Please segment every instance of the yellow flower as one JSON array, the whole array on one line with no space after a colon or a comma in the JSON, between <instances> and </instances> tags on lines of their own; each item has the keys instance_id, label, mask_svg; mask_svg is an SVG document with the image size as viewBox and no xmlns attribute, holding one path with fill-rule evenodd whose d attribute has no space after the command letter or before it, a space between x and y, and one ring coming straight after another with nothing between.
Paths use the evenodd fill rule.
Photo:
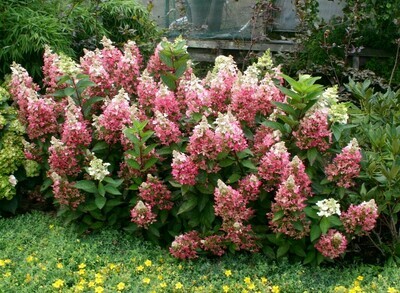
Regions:
<instances>
[{"instance_id":1,"label":"yellow flower","mask_svg":"<svg viewBox=\"0 0 400 293\"><path fill-rule=\"evenodd\" d=\"M126 287L125 283L121 282L117 284L117 290L121 291L125 289Z\"/></svg>"},{"instance_id":2,"label":"yellow flower","mask_svg":"<svg viewBox=\"0 0 400 293\"><path fill-rule=\"evenodd\" d=\"M36 259L31 255L26 258L26 262L30 263L28 262L32 262Z\"/></svg>"},{"instance_id":3,"label":"yellow flower","mask_svg":"<svg viewBox=\"0 0 400 293\"><path fill-rule=\"evenodd\" d=\"M10 264L12 262L11 259L5 259L4 262L6 264Z\"/></svg>"},{"instance_id":4,"label":"yellow flower","mask_svg":"<svg viewBox=\"0 0 400 293\"><path fill-rule=\"evenodd\" d=\"M51 285L55 288L58 289L59 289L64 286L64 280L58 279Z\"/></svg>"},{"instance_id":5,"label":"yellow flower","mask_svg":"<svg viewBox=\"0 0 400 293\"><path fill-rule=\"evenodd\" d=\"M225 272L224 272L227 277L230 277L232 275L232 271L230 270L225 270Z\"/></svg>"},{"instance_id":6,"label":"yellow flower","mask_svg":"<svg viewBox=\"0 0 400 293\"><path fill-rule=\"evenodd\" d=\"M95 282L91 281L88 283L88 287L91 288L95 286Z\"/></svg>"},{"instance_id":7,"label":"yellow flower","mask_svg":"<svg viewBox=\"0 0 400 293\"><path fill-rule=\"evenodd\" d=\"M25 281L25 283L28 283L32 281L32 278L30 274L26 274Z\"/></svg>"},{"instance_id":8,"label":"yellow flower","mask_svg":"<svg viewBox=\"0 0 400 293\"><path fill-rule=\"evenodd\" d=\"M387 291L389 293L399 293L400 291L395 288L391 287L389 287Z\"/></svg>"},{"instance_id":9,"label":"yellow flower","mask_svg":"<svg viewBox=\"0 0 400 293\"><path fill-rule=\"evenodd\" d=\"M261 277L261 280L262 284L266 284L268 281L268 279L264 277Z\"/></svg>"},{"instance_id":10,"label":"yellow flower","mask_svg":"<svg viewBox=\"0 0 400 293\"><path fill-rule=\"evenodd\" d=\"M160 285L161 288L166 288L167 286L168 285L164 282L160 283Z\"/></svg>"},{"instance_id":11,"label":"yellow flower","mask_svg":"<svg viewBox=\"0 0 400 293\"><path fill-rule=\"evenodd\" d=\"M62 269L63 268L63 264L61 263L57 263L56 266L58 269Z\"/></svg>"},{"instance_id":12,"label":"yellow flower","mask_svg":"<svg viewBox=\"0 0 400 293\"><path fill-rule=\"evenodd\" d=\"M85 269L80 269L78 272L79 275L85 275L86 272Z\"/></svg>"},{"instance_id":13,"label":"yellow flower","mask_svg":"<svg viewBox=\"0 0 400 293\"><path fill-rule=\"evenodd\" d=\"M244 283L249 284L251 283L251 278L249 277L245 277L244 279Z\"/></svg>"},{"instance_id":14,"label":"yellow flower","mask_svg":"<svg viewBox=\"0 0 400 293\"><path fill-rule=\"evenodd\" d=\"M3 274L3 276L7 278L11 276L11 272L9 271Z\"/></svg>"},{"instance_id":15,"label":"yellow flower","mask_svg":"<svg viewBox=\"0 0 400 293\"><path fill-rule=\"evenodd\" d=\"M103 293L104 292L104 288L100 286L97 286L95 289L95 293Z\"/></svg>"},{"instance_id":16,"label":"yellow flower","mask_svg":"<svg viewBox=\"0 0 400 293\"><path fill-rule=\"evenodd\" d=\"M95 283L98 284L103 284L104 282L104 278L101 274L97 273L95 275Z\"/></svg>"},{"instance_id":17,"label":"yellow flower","mask_svg":"<svg viewBox=\"0 0 400 293\"><path fill-rule=\"evenodd\" d=\"M358 276L357 279L359 281L361 281L365 278L362 276Z\"/></svg>"},{"instance_id":18,"label":"yellow flower","mask_svg":"<svg viewBox=\"0 0 400 293\"><path fill-rule=\"evenodd\" d=\"M86 264L82 263L78 265L79 270L80 269L82 269L86 268Z\"/></svg>"},{"instance_id":19,"label":"yellow flower","mask_svg":"<svg viewBox=\"0 0 400 293\"><path fill-rule=\"evenodd\" d=\"M334 292L340 293L344 293L348 291L347 290L346 287L342 286L337 286L334 288Z\"/></svg>"},{"instance_id":20,"label":"yellow flower","mask_svg":"<svg viewBox=\"0 0 400 293\"><path fill-rule=\"evenodd\" d=\"M49 229L53 229L54 227L54 225L49 225Z\"/></svg>"},{"instance_id":21,"label":"yellow flower","mask_svg":"<svg viewBox=\"0 0 400 293\"><path fill-rule=\"evenodd\" d=\"M0 267L5 267L6 264L5 261L0 259Z\"/></svg>"},{"instance_id":22,"label":"yellow flower","mask_svg":"<svg viewBox=\"0 0 400 293\"><path fill-rule=\"evenodd\" d=\"M136 271L141 272L145 269L144 268L141 264L140 266L136 267Z\"/></svg>"},{"instance_id":23,"label":"yellow flower","mask_svg":"<svg viewBox=\"0 0 400 293\"><path fill-rule=\"evenodd\" d=\"M183 284L181 282L177 282L175 285L175 288L178 289L178 290L183 288Z\"/></svg>"},{"instance_id":24,"label":"yellow flower","mask_svg":"<svg viewBox=\"0 0 400 293\"><path fill-rule=\"evenodd\" d=\"M149 267L152 266L152 261L147 259L144 263L145 265L145 266Z\"/></svg>"},{"instance_id":25,"label":"yellow flower","mask_svg":"<svg viewBox=\"0 0 400 293\"><path fill-rule=\"evenodd\" d=\"M162 275L158 275L157 278L159 280L163 280L164 279Z\"/></svg>"},{"instance_id":26,"label":"yellow flower","mask_svg":"<svg viewBox=\"0 0 400 293\"><path fill-rule=\"evenodd\" d=\"M255 284L253 283L249 283L248 285L248 289L251 290L255 289Z\"/></svg>"},{"instance_id":27,"label":"yellow flower","mask_svg":"<svg viewBox=\"0 0 400 293\"><path fill-rule=\"evenodd\" d=\"M113 270L117 268L117 265L112 263L110 263L109 266L110 270Z\"/></svg>"},{"instance_id":28,"label":"yellow flower","mask_svg":"<svg viewBox=\"0 0 400 293\"><path fill-rule=\"evenodd\" d=\"M145 284L149 284L151 280L149 279L151 278L146 278L148 277L145 278L141 281Z\"/></svg>"},{"instance_id":29,"label":"yellow flower","mask_svg":"<svg viewBox=\"0 0 400 293\"><path fill-rule=\"evenodd\" d=\"M279 286L272 286L271 291L273 293L279 293L280 291L280 290Z\"/></svg>"},{"instance_id":30,"label":"yellow flower","mask_svg":"<svg viewBox=\"0 0 400 293\"><path fill-rule=\"evenodd\" d=\"M229 292L229 286L225 285L221 288L224 290L222 291L226 293Z\"/></svg>"}]
</instances>

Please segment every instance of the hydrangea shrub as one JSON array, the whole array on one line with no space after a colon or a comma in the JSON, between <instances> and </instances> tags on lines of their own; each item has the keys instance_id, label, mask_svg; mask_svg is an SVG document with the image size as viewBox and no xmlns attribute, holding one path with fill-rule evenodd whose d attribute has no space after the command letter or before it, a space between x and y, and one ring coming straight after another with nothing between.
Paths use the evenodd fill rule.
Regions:
<instances>
[{"instance_id":1,"label":"hydrangea shrub","mask_svg":"<svg viewBox=\"0 0 400 293\"><path fill-rule=\"evenodd\" d=\"M147 65L142 64L141 54L134 42L127 43L122 51L113 46L110 40L103 38L103 48L85 52L79 65L56 54L47 48L44 56L45 88L39 95L39 88L20 65L13 64L11 85L13 98L19 109L19 119L26 126L29 140L25 147L25 156L41 165L43 180L41 191L49 190L61 214L80 223L82 230L101 228L105 225L123 226L128 230L170 247L171 254L182 259L195 258L203 254L221 255L240 250L255 252L262 251L270 257L277 258L290 254L308 263L317 263L342 256L348 248L348 244L354 237L367 234L372 230L378 216L377 207L373 200L362 203L354 188L360 168L361 152L356 140L348 137L347 106L338 102L337 87L326 88L316 83L319 78L301 74L296 80L282 74L279 67L275 67L268 52L242 73L231 56L218 56L214 69L203 79L196 77L193 72L184 41L178 38L173 44L165 40L159 44Z\"/></svg>"}]
</instances>

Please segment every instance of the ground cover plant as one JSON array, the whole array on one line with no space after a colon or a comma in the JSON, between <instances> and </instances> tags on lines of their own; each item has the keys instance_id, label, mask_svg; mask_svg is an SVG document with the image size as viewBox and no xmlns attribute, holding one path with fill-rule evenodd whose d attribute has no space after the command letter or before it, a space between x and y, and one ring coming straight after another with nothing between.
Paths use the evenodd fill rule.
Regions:
<instances>
[{"instance_id":1,"label":"ground cover plant","mask_svg":"<svg viewBox=\"0 0 400 293\"><path fill-rule=\"evenodd\" d=\"M169 255L164 249L125 233L111 229L105 229L98 233L78 236L72 226L65 227L62 222L53 215L35 212L6 219L0 219L0 291L9 292L163 292L319 292L400 292L400 280L394 277L399 273L396 265L378 266L360 264L356 265L312 268L299 263L289 264L286 259L279 262L268 260L261 254L243 255L232 257L226 256L216 259L203 258L194 262L182 262Z\"/></svg>"},{"instance_id":2,"label":"ground cover plant","mask_svg":"<svg viewBox=\"0 0 400 293\"><path fill-rule=\"evenodd\" d=\"M325 88L317 82L319 78L301 74L296 80L281 73L279 66L274 65L268 52L244 72L240 72L231 57L218 56L214 67L205 78L199 79L193 73L184 40L162 41L145 67L135 41L126 43L123 50L116 48L109 39L103 38L101 49L86 51L79 64L46 48L44 59L44 88L40 90L24 68L14 62L9 90L18 108L20 120L26 127L25 155L39 175L37 190L58 207L58 214L67 221L79 223L80 233L110 226L121 228L159 244L170 246L170 253L181 259L192 259L204 254L217 256L238 251L261 252L274 260L289 255L294 259L313 264L340 258L347 252L353 252L351 242L366 242L384 207L397 205L396 200L376 202L372 192L363 192L365 188L358 179L361 168L362 153L357 141L350 131L358 125L349 123L348 103L339 103L336 87ZM391 242L390 255L394 261L398 259L396 238L389 234L389 238L380 243L368 242L378 247L387 241ZM391 211L390 215L396 227L396 212Z\"/></svg>"}]
</instances>

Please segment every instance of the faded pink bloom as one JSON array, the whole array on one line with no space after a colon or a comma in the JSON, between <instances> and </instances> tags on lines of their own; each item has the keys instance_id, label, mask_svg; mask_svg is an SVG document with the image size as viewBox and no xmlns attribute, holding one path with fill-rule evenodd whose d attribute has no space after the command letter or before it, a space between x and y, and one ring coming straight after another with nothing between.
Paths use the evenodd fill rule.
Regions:
<instances>
[{"instance_id":1,"label":"faded pink bloom","mask_svg":"<svg viewBox=\"0 0 400 293\"><path fill-rule=\"evenodd\" d=\"M225 254L226 246L225 242L226 242L225 236L219 235L213 235L205 237L202 241L201 239L201 247L204 251L208 251L214 255L221 256Z\"/></svg>"},{"instance_id":2,"label":"faded pink bloom","mask_svg":"<svg viewBox=\"0 0 400 293\"><path fill-rule=\"evenodd\" d=\"M53 53L50 47L49 46L45 46L45 51L43 56L44 62L44 64L42 68L44 77L43 79L43 83L46 88L46 93L50 93L54 92L57 88L58 77L59 78L64 75L59 65L60 61L60 58L58 54Z\"/></svg>"},{"instance_id":3,"label":"faded pink bloom","mask_svg":"<svg viewBox=\"0 0 400 293\"><path fill-rule=\"evenodd\" d=\"M26 116L28 125L26 130L28 135L31 140L36 139L44 139L45 136L50 136L54 134L58 133L59 129L57 118L58 118L58 113L56 110L56 104L53 99L44 98L40 98L36 96L31 96L28 100L27 111Z\"/></svg>"},{"instance_id":4,"label":"faded pink bloom","mask_svg":"<svg viewBox=\"0 0 400 293\"><path fill-rule=\"evenodd\" d=\"M226 185L220 180L218 180L218 186L219 187L215 188L214 195L215 202L214 207L215 211L215 215L222 217L222 218L225 223L229 222L230 223L248 221L253 215L255 211L247 207L248 201L242 194L235 190L231 187Z\"/></svg>"},{"instance_id":5,"label":"faded pink bloom","mask_svg":"<svg viewBox=\"0 0 400 293\"><path fill-rule=\"evenodd\" d=\"M271 146L280 141L281 133L279 130L273 130L273 129L263 125L260 125L256 130L254 137L253 153L258 156L262 156L266 153L268 152L271 147Z\"/></svg>"},{"instance_id":6,"label":"faded pink bloom","mask_svg":"<svg viewBox=\"0 0 400 293\"><path fill-rule=\"evenodd\" d=\"M122 89L121 89L117 95L110 101L105 103L103 113L99 116L94 118L94 122L93 124L97 131L97 134L100 140L103 139L109 144L114 144L122 141L124 136L122 132L124 128L132 125L134 119L136 119L137 111L136 105L130 106L129 101L129 97L127 93Z\"/></svg>"},{"instance_id":7,"label":"faded pink bloom","mask_svg":"<svg viewBox=\"0 0 400 293\"><path fill-rule=\"evenodd\" d=\"M368 234L376 225L376 221L379 215L378 212L378 208L373 198L367 202L363 202L358 205L350 205L347 211L342 213L340 217L346 231L348 234L354 233L360 236Z\"/></svg>"},{"instance_id":8,"label":"faded pink bloom","mask_svg":"<svg viewBox=\"0 0 400 293\"><path fill-rule=\"evenodd\" d=\"M193 161L198 164L199 168L204 170L208 170L207 160L214 161L217 157L219 153L223 151L223 143L220 136L218 136L213 132L208 123L207 118L204 116L199 124L195 126L191 137L189 139L189 143L187 147L187 151L190 155Z\"/></svg>"},{"instance_id":9,"label":"faded pink bloom","mask_svg":"<svg viewBox=\"0 0 400 293\"><path fill-rule=\"evenodd\" d=\"M181 117L182 116L180 112L180 105L175 96L174 92L170 91L167 87L162 84L160 84L159 89L156 94L153 104L153 112L155 113L158 111L168 116L171 121L177 122Z\"/></svg>"},{"instance_id":10,"label":"faded pink bloom","mask_svg":"<svg viewBox=\"0 0 400 293\"><path fill-rule=\"evenodd\" d=\"M50 171L49 176L53 180L52 188L55 200L61 205L65 205L70 207L75 210L79 205L85 201L85 197L78 189L74 187L75 182L70 182L64 177L62 177L55 172Z\"/></svg>"},{"instance_id":11,"label":"faded pink bloom","mask_svg":"<svg viewBox=\"0 0 400 293\"><path fill-rule=\"evenodd\" d=\"M77 153L76 146L70 146L66 145L62 142L52 136L51 143L52 144L49 148L49 155L48 162L51 170L58 174L62 176L77 176L81 172L81 168L80 163L77 158Z\"/></svg>"},{"instance_id":12,"label":"faded pink bloom","mask_svg":"<svg viewBox=\"0 0 400 293\"><path fill-rule=\"evenodd\" d=\"M92 140L91 134L91 130L88 126L88 122L84 120L81 112L80 108L75 105L73 101L69 97L69 103L66 110L65 118L65 122L63 123L61 135L61 140L65 145L73 147L78 147L83 146L88 147Z\"/></svg>"},{"instance_id":13,"label":"faded pink bloom","mask_svg":"<svg viewBox=\"0 0 400 293\"><path fill-rule=\"evenodd\" d=\"M201 80L193 75L191 75L191 78L186 80L186 79L181 80L178 88L178 92L182 97L182 99L186 105L187 109L185 115L189 117L192 113L196 113L207 114L205 113L211 105L211 100L209 92L206 88L202 85Z\"/></svg>"},{"instance_id":14,"label":"faded pink bloom","mask_svg":"<svg viewBox=\"0 0 400 293\"><path fill-rule=\"evenodd\" d=\"M156 136L158 137L163 145L169 145L173 143L177 143L181 138L182 134L179 128L179 125L173 121L169 120L167 115L162 113L158 111L155 112L155 117L152 122L152 126Z\"/></svg>"},{"instance_id":15,"label":"faded pink bloom","mask_svg":"<svg viewBox=\"0 0 400 293\"><path fill-rule=\"evenodd\" d=\"M275 185L280 183L282 180L282 176L286 168L289 163L289 158L290 154L288 152L284 142L278 142L272 146L270 150L261 158L260 163L258 170L258 173L261 178L267 181L268 184L267 191L274 189Z\"/></svg>"},{"instance_id":16,"label":"faded pink bloom","mask_svg":"<svg viewBox=\"0 0 400 293\"><path fill-rule=\"evenodd\" d=\"M257 92L255 93L255 97L257 105L257 112L265 116L270 115L275 107L272 103L274 101L278 102L282 102L282 103L286 101L285 95L277 88L273 80L274 79L280 78L276 73L273 77L268 73L260 82Z\"/></svg>"},{"instance_id":17,"label":"faded pink bloom","mask_svg":"<svg viewBox=\"0 0 400 293\"><path fill-rule=\"evenodd\" d=\"M252 174L245 177L239 181L239 185L238 190L246 199L248 201L254 201L258 199L258 196L260 192L260 188L262 184L262 183L256 175Z\"/></svg>"},{"instance_id":18,"label":"faded pink bloom","mask_svg":"<svg viewBox=\"0 0 400 293\"><path fill-rule=\"evenodd\" d=\"M331 141L331 137L332 135L329 129L327 113L318 110L306 116L300 121L299 127L297 131L293 131L293 136L297 139L296 144L300 149L305 150L315 148L322 152L326 151L330 147Z\"/></svg>"},{"instance_id":19,"label":"faded pink bloom","mask_svg":"<svg viewBox=\"0 0 400 293\"><path fill-rule=\"evenodd\" d=\"M146 203L148 203L152 208L156 207L161 210L169 210L173 207L173 203L171 200L171 193L168 189L166 185L164 185L157 177L153 177L150 173L147 176L147 181L142 183L139 187L139 192L138 197Z\"/></svg>"},{"instance_id":20,"label":"faded pink bloom","mask_svg":"<svg viewBox=\"0 0 400 293\"><path fill-rule=\"evenodd\" d=\"M172 170L172 174L175 180L182 185L186 184L192 186L196 184L196 178L199 171L197 166L186 154L178 152L174 150L173 153Z\"/></svg>"},{"instance_id":21,"label":"faded pink bloom","mask_svg":"<svg viewBox=\"0 0 400 293\"><path fill-rule=\"evenodd\" d=\"M198 257L198 249L200 249L201 239L197 231L191 231L184 234L175 237L175 240L173 241L169 250L172 255L177 258L182 259L193 259Z\"/></svg>"},{"instance_id":22,"label":"faded pink bloom","mask_svg":"<svg viewBox=\"0 0 400 293\"><path fill-rule=\"evenodd\" d=\"M292 160L285 169L283 173L283 180L287 179L289 176L293 176L294 179L296 183L299 187L301 194L306 198L307 198L313 195L312 192L311 185L312 183L308 175L305 171L305 167L303 163L298 157L299 156L294 156Z\"/></svg>"},{"instance_id":23,"label":"faded pink bloom","mask_svg":"<svg viewBox=\"0 0 400 293\"><path fill-rule=\"evenodd\" d=\"M143 201L138 201L138 202L135 206L130 212L131 216L131 221L135 223L140 227L147 229L149 225L150 225L156 221L156 214L153 213L150 204L142 202Z\"/></svg>"},{"instance_id":24,"label":"faded pink bloom","mask_svg":"<svg viewBox=\"0 0 400 293\"><path fill-rule=\"evenodd\" d=\"M326 166L325 171L328 181L337 181L337 186L348 188L355 185L353 178L356 178L359 174L361 168L360 163L362 156L356 139L354 139L344 148L343 148L342 152L335 157L332 163Z\"/></svg>"},{"instance_id":25,"label":"faded pink bloom","mask_svg":"<svg viewBox=\"0 0 400 293\"><path fill-rule=\"evenodd\" d=\"M323 256L328 258L333 259L338 257L346 251L347 245L347 240L345 236L338 231L334 229L330 229L326 235L322 235L318 241L315 245L315 247Z\"/></svg>"},{"instance_id":26,"label":"faded pink bloom","mask_svg":"<svg viewBox=\"0 0 400 293\"><path fill-rule=\"evenodd\" d=\"M251 225L245 225L239 221L234 223L224 223L221 229L226 232L225 240L232 242L236 246L236 250L246 250L254 253L259 251L259 247L257 244L257 239L252 229Z\"/></svg>"},{"instance_id":27,"label":"faded pink bloom","mask_svg":"<svg viewBox=\"0 0 400 293\"><path fill-rule=\"evenodd\" d=\"M138 104L140 109L148 110L152 110L154 102L155 98L160 86L154 79L152 76L151 77L147 71L148 70L144 70L140 78L139 77L139 82L137 88Z\"/></svg>"},{"instance_id":28,"label":"faded pink bloom","mask_svg":"<svg viewBox=\"0 0 400 293\"><path fill-rule=\"evenodd\" d=\"M238 152L242 151L247 148L247 142L240 124L230 111L225 114L218 113L218 116L215 122L216 126L215 133L217 137L218 135L223 143L224 147L231 151Z\"/></svg>"}]
</instances>

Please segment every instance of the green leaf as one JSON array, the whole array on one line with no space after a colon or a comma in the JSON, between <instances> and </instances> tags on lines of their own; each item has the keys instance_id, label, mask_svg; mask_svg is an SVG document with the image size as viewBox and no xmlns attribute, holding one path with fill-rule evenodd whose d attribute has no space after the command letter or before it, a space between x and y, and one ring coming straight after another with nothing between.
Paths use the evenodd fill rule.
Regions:
<instances>
[{"instance_id":1,"label":"green leaf","mask_svg":"<svg viewBox=\"0 0 400 293\"><path fill-rule=\"evenodd\" d=\"M231 184L237 182L241 177L241 175L236 173L233 174L228 178L227 183Z\"/></svg>"},{"instance_id":2,"label":"green leaf","mask_svg":"<svg viewBox=\"0 0 400 293\"><path fill-rule=\"evenodd\" d=\"M180 207L178 211L177 215L188 212L195 208L197 204L198 200L196 195L192 195L187 199L189 200L184 201Z\"/></svg>"},{"instance_id":3,"label":"green leaf","mask_svg":"<svg viewBox=\"0 0 400 293\"><path fill-rule=\"evenodd\" d=\"M141 134L142 141L145 142L154 134L154 131L149 130Z\"/></svg>"},{"instance_id":4,"label":"green leaf","mask_svg":"<svg viewBox=\"0 0 400 293\"><path fill-rule=\"evenodd\" d=\"M98 187L98 191L101 196L105 197L105 191L104 186L101 181L100 183L99 181Z\"/></svg>"},{"instance_id":5,"label":"green leaf","mask_svg":"<svg viewBox=\"0 0 400 293\"><path fill-rule=\"evenodd\" d=\"M82 181L77 181L74 186L75 188L83 190L87 192L97 194L98 191L97 188L96 184L92 181L88 180L80 180Z\"/></svg>"},{"instance_id":6,"label":"green leaf","mask_svg":"<svg viewBox=\"0 0 400 293\"><path fill-rule=\"evenodd\" d=\"M64 90L64 96L72 96L76 94L75 89L70 87L66 88Z\"/></svg>"},{"instance_id":7,"label":"green leaf","mask_svg":"<svg viewBox=\"0 0 400 293\"><path fill-rule=\"evenodd\" d=\"M285 133L285 129L283 125L281 123L274 121L267 121L260 123L265 126L269 127L275 130L279 130L281 133Z\"/></svg>"},{"instance_id":8,"label":"green leaf","mask_svg":"<svg viewBox=\"0 0 400 293\"><path fill-rule=\"evenodd\" d=\"M166 65L170 68L173 68L174 66L174 64L172 58L166 54L165 55L165 50L161 50L159 53L160 60Z\"/></svg>"},{"instance_id":9,"label":"green leaf","mask_svg":"<svg viewBox=\"0 0 400 293\"><path fill-rule=\"evenodd\" d=\"M123 202L119 199L111 199L107 201L106 206L107 207L113 207L123 204Z\"/></svg>"},{"instance_id":10,"label":"green leaf","mask_svg":"<svg viewBox=\"0 0 400 293\"><path fill-rule=\"evenodd\" d=\"M313 219L319 219L319 216L317 215L317 211L314 209L310 207L305 207L305 209L304 210L307 216Z\"/></svg>"},{"instance_id":11,"label":"green leaf","mask_svg":"<svg viewBox=\"0 0 400 293\"><path fill-rule=\"evenodd\" d=\"M122 179L114 179L110 177L106 177L105 176L104 181L110 184L115 187L119 187L124 181L124 179L120 178Z\"/></svg>"},{"instance_id":12,"label":"green leaf","mask_svg":"<svg viewBox=\"0 0 400 293\"><path fill-rule=\"evenodd\" d=\"M219 166L223 167L224 168L232 165L235 161L229 158L224 158L226 159L221 160L218 162Z\"/></svg>"},{"instance_id":13,"label":"green leaf","mask_svg":"<svg viewBox=\"0 0 400 293\"><path fill-rule=\"evenodd\" d=\"M341 226L343 225L340 219L339 218L339 217L332 215L333 216L329 216L328 218L331 225L332 226Z\"/></svg>"},{"instance_id":14,"label":"green leaf","mask_svg":"<svg viewBox=\"0 0 400 293\"><path fill-rule=\"evenodd\" d=\"M81 92L87 88L92 86L96 86L97 84L88 79L83 79L79 80L77 84L76 85L76 86L80 92Z\"/></svg>"},{"instance_id":15,"label":"green leaf","mask_svg":"<svg viewBox=\"0 0 400 293\"><path fill-rule=\"evenodd\" d=\"M121 195L121 193L117 188L110 184L108 184L104 187L106 192L113 195Z\"/></svg>"},{"instance_id":16,"label":"green leaf","mask_svg":"<svg viewBox=\"0 0 400 293\"><path fill-rule=\"evenodd\" d=\"M134 159L128 159L127 162L129 166L136 170L140 170L141 168L140 164Z\"/></svg>"},{"instance_id":17,"label":"green leaf","mask_svg":"<svg viewBox=\"0 0 400 293\"><path fill-rule=\"evenodd\" d=\"M264 245L262 249L264 254L269 258L271 259L275 259L275 253L274 251L270 246Z\"/></svg>"},{"instance_id":18,"label":"green leaf","mask_svg":"<svg viewBox=\"0 0 400 293\"><path fill-rule=\"evenodd\" d=\"M249 160L245 160L241 162L242 165L247 168L253 170L258 170L256 166Z\"/></svg>"},{"instance_id":19,"label":"green leaf","mask_svg":"<svg viewBox=\"0 0 400 293\"><path fill-rule=\"evenodd\" d=\"M275 101L271 103L273 104L286 113L291 115L295 117L297 116L296 113L295 109L290 106L289 104L285 103L277 102Z\"/></svg>"},{"instance_id":20,"label":"green leaf","mask_svg":"<svg viewBox=\"0 0 400 293\"><path fill-rule=\"evenodd\" d=\"M161 78L164 84L172 91L174 91L176 88L176 83L175 85L176 77L169 73L164 73L166 74L161 74Z\"/></svg>"},{"instance_id":21,"label":"green leaf","mask_svg":"<svg viewBox=\"0 0 400 293\"><path fill-rule=\"evenodd\" d=\"M280 258L287 254L287 253L289 250L290 246L289 242L284 242L283 245L278 248L277 253L277 258Z\"/></svg>"},{"instance_id":22,"label":"green leaf","mask_svg":"<svg viewBox=\"0 0 400 293\"><path fill-rule=\"evenodd\" d=\"M279 210L279 211L275 213L273 218L272 221L275 222L279 220L284 217L284 212L283 210Z\"/></svg>"},{"instance_id":23,"label":"green leaf","mask_svg":"<svg viewBox=\"0 0 400 293\"><path fill-rule=\"evenodd\" d=\"M318 155L318 150L316 148L312 148L307 150L307 158L311 166L313 165Z\"/></svg>"},{"instance_id":24,"label":"green leaf","mask_svg":"<svg viewBox=\"0 0 400 293\"><path fill-rule=\"evenodd\" d=\"M93 97L85 101L82 108L84 113L84 115L87 119L90 114L91 108L95 103L103 100L105 98L101 97Z\"/></svg>"},{"instance_id":25,"label":"green leaf","mask_svg":"<svg viewBox=\"0 0 400 293\"><path fill-rule=\"evenodd\" d=\"M40 192L43 192L49 188L53 182L50 178L46 178L40 188Z\"/></svg>"},{"instance_id":26,"label":"green leaf","mask_svg":"<svg viewBox=\"0 0 400 293\"><path fill-rule=\"evenodd\" d=\"M108 150L109 149L109 145L104 141L100 141L96 143L92 149L92 152L99 152L104 150Z\"/></svg>"},{"instance_id":27,"label":"green leaf","mask_svg":"<svg viewBox=\"0 0 400 293\"><path fill-rule=\"evenodd\" d=\"M105 197L101 196L96 196L95 199L95 203L97 207L101 210L105 205L107 200Z\"/></svg>"},{"instance_id":28,"label":"green leaf","mask_svg":"<svg viewBox=\"0 0 400 293\"><path fill-rule=\"evenodd\" d=\"M308 252L306 256L306 258L305 258L303 263L305 264L309 264L309 263L313 262L316 256L316 254L315 250L312 250Z\"/></svg>"},{"instance_id":29,"label":"green leaf","mask_svg":"<svg viewBox=\"0 0 400 293\"><path fill-rule=\"evenodd\" d=\"M155 165L158 160L158 158L153 157L151 158L146 162L144 167L143 170L144 171L148 170L150 168L154 165Z\"/></svg>"},{"instance_id":30,"label":"green leaf","mask_svg":"<svg viewBox=\"0 0 400 293\"><path fill-rule=\"evenodd\" d=\"M299 245L295 245L290 248L291 252L292 251L297 255L301 257L306 257L306 254L303 248Z\"/></svg>"},{"instance_id":31,"label":"green leaf","mask_svg":"<svg viewBox=\"0 0 400 293\"><path fill-rule=\"evenodd\" d=\"M152 151L159 145L155 143L156 144L152 144L146 147L143 151L143 155L147 156L145 155L147 155Z\"/></svg>"},{"instance_id":32,"label":"green leaf","mask_svg":"<svg viewBox=\"0 0 400 293\"><path fill-rule=\"evenodd\" d=\"M312 242L320 237L320 236L322 232L319 225L312 225L310 232L310 238L311 242Z\"/></svg>"},{"instance_id":33,"label":"green leaf","mask_svg":"<svg viewBox=\"0 0 400 293\"><path fill-rule=\"evenodd\" d=\"M148 231L153 235L158 238L160 237L160 234L158 229L152 225L151 224L148 228Z\"/></svg>"},{"instance_id":34,"label":"green leaf","mask_svg":"<svg viewBox=\"0 0 400 293\"><path fill-rule=\"evenodd\" d=\"M320 226L322 234L326 234L330 227L330 222L328 218L324 216L324 217L321 218Z\"/></svg>"}]
</instances>

